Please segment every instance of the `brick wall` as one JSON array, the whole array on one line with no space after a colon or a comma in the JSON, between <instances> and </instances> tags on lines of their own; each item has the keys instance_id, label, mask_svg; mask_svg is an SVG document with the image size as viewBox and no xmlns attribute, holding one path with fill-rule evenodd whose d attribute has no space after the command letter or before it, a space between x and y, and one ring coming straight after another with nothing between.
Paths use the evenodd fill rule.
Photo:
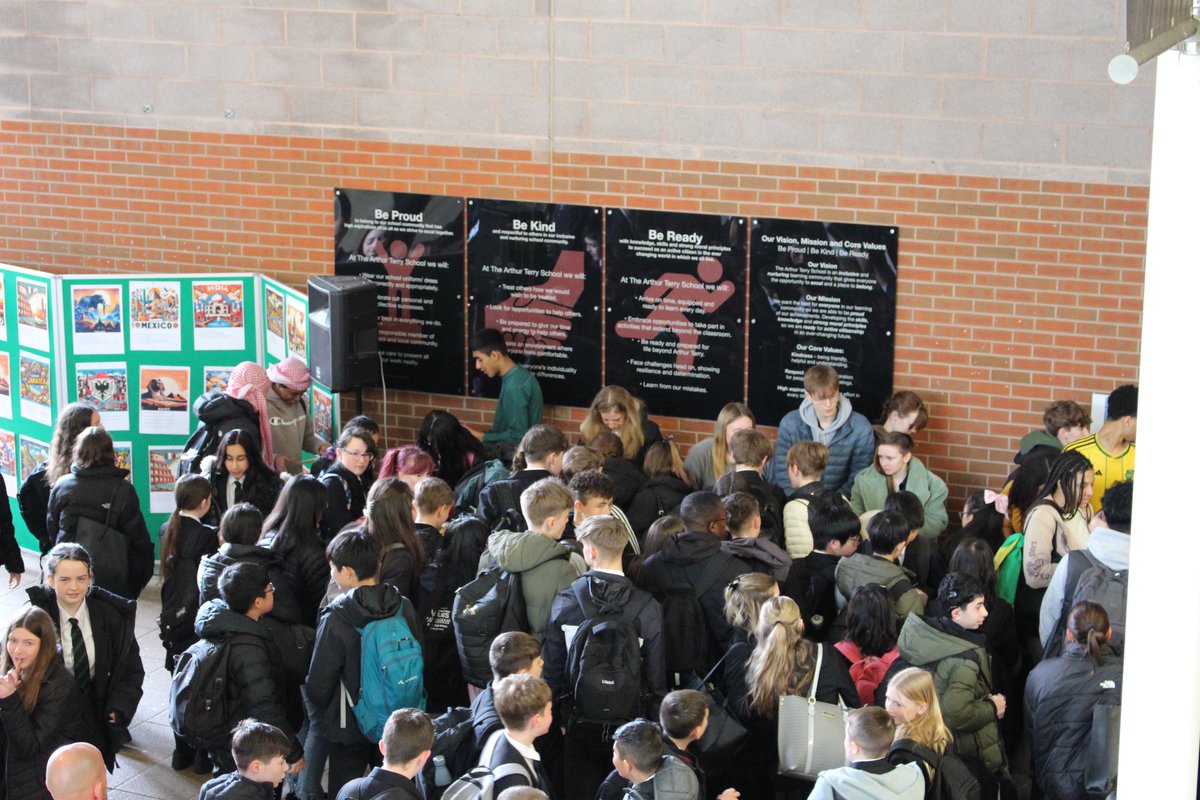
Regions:
<instances>
[{"instance_id":1,"label":"brick wall","mask_svg":"<svg viewBox=\"0 0 1200 800\"><path fill-rule=\"evenodd\" d=\"M1070 398L1087 404L1090 394L1138 378L1147 188L1139 186L557 152L552 162L527 151L276 136L199 133L8 120L0 122L0 261L59 272L257 270L299 287L309 275L331 272L331 189L341 187L898 225L901 229L895 384L918 391L932 406L932 424L918 439L919 455L951 485L953 499L1004 476L1019 437L1040 423L1040 411L1051 399ZM490 417L490 401L389 391L386 424L390 444L411 440L421 417L432 407L451 409L469 424L484 425ZM657 419L685 445L710 433L711 421ZM579 409L551 408L550 419L577 429ZM367 411L382 416L382 396L369 390Z\"/></svg>"}]
</instances>

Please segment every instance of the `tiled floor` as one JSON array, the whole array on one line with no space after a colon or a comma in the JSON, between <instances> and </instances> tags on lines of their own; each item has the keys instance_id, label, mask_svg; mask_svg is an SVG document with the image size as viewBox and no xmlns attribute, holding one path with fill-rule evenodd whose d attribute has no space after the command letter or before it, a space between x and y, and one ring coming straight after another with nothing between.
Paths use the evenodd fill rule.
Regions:
<instances>
[{"instance_id":1,"label":"tiled floor","mask_svg":"<svg viewBox=\"0 0 1200 800\"><path fill-rule=\"evenodd\" d=\"M136 798L196 798L204 779L188 770L177 772L169 767L174 741L167 720L167 696L169 691L170 673L164 669L164 651L158 637L156 620L159 613L159 583L156 577L139 600L135 630L146 672L143 697L131 727L133 742L118 755L118 767L109 778L109 799L114 800L132 800ZM24 589L35 583L39 575L36 556L26 552L27 570L20 586L14 590L7 589L7 574L0 572L0 619L5 629L14 612L29 601Z\"/></svg>"}]
</instances>

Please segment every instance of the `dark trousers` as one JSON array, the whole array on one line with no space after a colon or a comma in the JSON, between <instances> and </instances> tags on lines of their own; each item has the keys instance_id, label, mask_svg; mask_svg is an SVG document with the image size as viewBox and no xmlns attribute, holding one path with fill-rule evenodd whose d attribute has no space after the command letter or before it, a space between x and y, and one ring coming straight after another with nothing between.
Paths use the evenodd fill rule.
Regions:
<instances>
[{"instance_id":1,"label":"dark trousers","mask_svg":"<svg viewBox=\"0 0 1200 800\"><path fill-rule=\"evenodd\" d=\"M329 743L329 783L327 797L336 797L344 785L350 781L365 775L369 768L382 765L382 757L377 745L371 744L351 746Z\"/></svg>"},{"instance_id":2,"label":"dark trousers","mask_svg":"<svg viewBox=\"0 0 1200 800\"><path fill-rule=\"evenodd\" d=\"M612 734L617 726L606 726L580 722L569 727L564 742L565 800L593 800L597 789L612 770Z\"/></svg>"}]
</instances>

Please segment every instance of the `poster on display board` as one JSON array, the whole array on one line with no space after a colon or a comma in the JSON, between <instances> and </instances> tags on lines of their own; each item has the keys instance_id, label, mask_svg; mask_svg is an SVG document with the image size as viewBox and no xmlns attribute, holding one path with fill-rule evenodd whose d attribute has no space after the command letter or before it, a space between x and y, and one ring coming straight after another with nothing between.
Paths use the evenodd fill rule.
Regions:
<instances>
[{"instance_id":1,"label":"poster on display board","mask_svg":"<svg viewBox=\"0 0 1200 800\"><path fill-rule=\"evenodd\" d=\"M314 384L312 388L312 408L311 413L315 435L327 442L334 443L334 406L332 394Z\"/></svg>"},{"instance_id":2,"label":"poster on display board","mask_svg":"<svg viewBox=\"0 0 1200 800\"><path fill-rule=\"evenodd\" d=\"M130 281L130 348L134 350L177 351L181 350L181 284L177 281L167 282L145 281Z\"/></svg>"},{"instance_id":3,"label":"poster on display board","mask_svg":"<svg viewBox=\"0 0 1200 800\"><path fill-rule=\"evenodd\" d=\"M195 281L192 285L194 344L195 350L244 350L246 345L245 304L244 286L241 281L221 282L207 282Z\"/></svg>"},{"instance_id":4,"label":"poster on display board","mask_svg":"<svg viewBox=\"0 0 1200 800\"><path fill-rule=\"evenodd\" d=\"M75 285L70 289L73 326L73 340L74 352L78 354L124 354L123 309L121 285Z\"/></svg>"},{"instance_id":5,"label":"poster on display board","mask_svg":"<svg viewBox=\"0 0 1200 800\"><path fill-rule=\"evenodd\" d=\"M18 277L16 281L16 290L18 310L18 342L20 346L48 352L50 349L48 284L38 280Z\"/></svg>"},{"instance_id":6,"label":"poster on display board","mask_svg":"<svg viewBox=\"0 0 1200 800\"><path fill-rule=\"evenodd\" d=\"M19 357L20 404L20 416L44 425L52 425L52 410L51 406L52 388L52 375L50 359L20 350Z\"/></svg>"},{"instance_id":7,"label":"poster on display board","mask_svg":"<svg viewBox=\"0 0 1200 800\"><path fill-rule=\"evenodd\" d=\"M469 330L493 328L503 332L511 356L536 374L546 404L588 407L600 386L600 310L602 257L601 250L603 216L599 207L475 199L468 201L468 268ZM475 396L498 396L500 382L472 369L470 393Z\"/></svg>"},{"instance_id":8,"label":"poster on display board","mask_svg":"<svg viewBox=\"0 0 1200 800\"><path fill-rule=\"evenodd\" d=\"M799 407L803 399L803 374L810 366L828 364L839 372L842 393L853 403L855 409L874 421L892 392L898 239L896 227L779 219L754 219L751 227L750 282L749 369L751 377L748 403L767 424L776 424L787 413Z\"/></svg>"},{"instance_id":9,"label":"poster on display board","mask_svg":"<svg viewBox=\"0 0 1200 800\"><path fill-rule=\"evenodd\" d=\"M266 350L269 356L277 360L283 360L287 355L287 350L285 328L285 298L283 292L272 286L268 282L264 282L265 312Z\"/></svg>"},{"instance_id":10,"label":"poster on display board","mask_svg":"<svg viewBox=\"0 0 1200 800\"><path fill-rule=\"evenodd\" d=\"M744 270L746 219L741 217L616 209L606 211L606 383L625 386L645 400L650 413L705 419L714 419L725 404L744 397Z\"/></svg>"},{"instance_id":11,"label":"poster on display board","mask_svg":"<svg viewBox=\"0 0 1200 800\"><path fill-rule=\"evenodd\" d=\"M180 446L148 446L147 465L149 476L150 506L152 513L171 514L175 509L174 491L176 479L175 471L184 448Z\"/></svg>"},{"instance_id":12,"label":"poster on display board","mask_svg":"<svg viewBox=\"0 0 1200 800\"><path fill-rule=\"evenodd\" d=\"M124 362L96 363L76 364L76 401L88 403L99 412L103 426L111 430L128 430L130 425L129 411L128 370Z\"/></svg>"},{"instance_id":13,"label":"poster on display board","mask_svg":"<svg viewBox=\"0 0 1200 800\"><path fill-rule=\"evenodd\" d=\"M5 289L5 275L0 271L0 342L6 342L8 338L7 325L7 303Z\"/></svg>"},{"instance_id":14,"label":"poster on display board","mask_svg":"<svg viewBox=\"0 0 1200 800\"><path fill-rule=\"evenodd\" d=\"M18 482L16 466L16 439L14 434L7 430L0 430L0 474L3 478L6 492L9 497L15 497L18 489Z\"/></svg>"},{"instance_id":15,"label":"poster on display board","mask_svg":"<svg viewBox=\"0 0 1200 800\"><path fill-rule=\"evenodd\" d=\"M189 411L191 403L190 386L190 372L188 368L142 365L139 371L139 432L143 434L166 434L187 435L192 430Z\"/></svg>"},{"instance_id":16,"label":"poster on display board","mask_svg":"<svg viewBox=\"0 0 1200 800\"><path fill-rule=\"evenodd\" d=\"M12 419L11 367L11 361L9 353L0 351L0 417Z\"/></svg>"},{"instance_id":17,"label":"poster on display board","mask_svg":"<svg viewBox=\"0 0 1200 800\"><path fill-rule=\"evenodd\" d=\"M422 391L450 394L463 393L463 309L464 303L463 264L463 198L337 188L334 194L335 225L334 238L335 274L365 278L378 286L379 349L385 383L394 386L419 384Z\"/></svg>"},{"instance_id":18,"label":"poster on display board","mask_svg":"<svg viewBox=\"0 0 1200 800\"><path fill-rule=\"evenodd\" d=\"M22 483L30 475L47 464L49 457L49 443L22 434L18 436L19 479Z\"/></svg>"}]
</instances>

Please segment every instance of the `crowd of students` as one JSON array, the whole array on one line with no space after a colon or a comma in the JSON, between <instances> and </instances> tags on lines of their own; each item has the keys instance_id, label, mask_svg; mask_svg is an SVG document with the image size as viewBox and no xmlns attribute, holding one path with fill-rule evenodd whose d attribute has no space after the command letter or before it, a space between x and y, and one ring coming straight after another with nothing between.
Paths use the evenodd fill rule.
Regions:
<instances>
[{"instance_id":1,"label":"crowd of students","mask_svg":"<svg viewBox=\"0 0 1200 800\"><path fill-rule=\"evenodd\" d=\"M282 782L298 798L550 797L555 798L918 797L1015 797L1013 760L1027 740L1036 790L1055 798L1085 797L1097 707L1119 707L1137 387L1114 390L1100 432L1075 442L1091 421L1076 403L1056 403L1046 413L1046 433L1026 437L1006 485L971 495L958 528L949 529L945 483L913 454L929 412L914 392L897 392L875 427L849 406L833 368L818 365L805 374L805 402L785 417L773 443L741 402L723 408L712 437L682 455L626 389L605 386L575 433L540 423L540 393L494 335L473 338L477 364L503 384L496 428L480 437L445 411L429 412L416 443L380 452L381 429L364 416L349 421L332 446L301 431L298 415L273 445L266 409L299 403L308 372L291 360L270 373L242 370L249 390L203 399L242 426L219 431L215 452L175 484L176 510L161 531L162 640L173 681L174 768L214 774L201 798L271 797ZM45 474L31 475L20 508L36 522L41 503L44 582L29 589L30 605L10 623L0 669L0 798L49 797L44 771L56 747L81 740L95 745L111 771L141 697L142 666L133 628L137 597L152 577L152 550L135 492L113 458L112 441L89 409L75 404L62 412ZM803 776L781 770L781 697L810 697L846 709L843 768ZM227 685L215 738L191 716L216 653ZM116 570L88 550L96 527L124 540L128 558ZM299 470L301 448L321 455L311 475Z\"/></svg>"}]
</instances>

